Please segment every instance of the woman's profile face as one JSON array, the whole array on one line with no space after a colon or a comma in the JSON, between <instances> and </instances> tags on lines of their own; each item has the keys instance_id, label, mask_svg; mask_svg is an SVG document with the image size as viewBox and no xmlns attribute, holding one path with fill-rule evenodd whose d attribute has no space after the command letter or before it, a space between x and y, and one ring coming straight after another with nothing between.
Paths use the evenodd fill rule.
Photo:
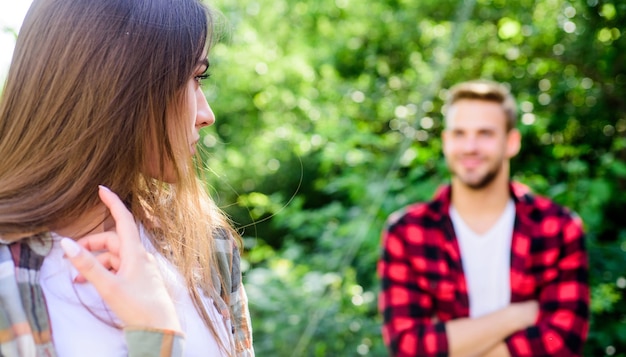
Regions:
<instances>
[{"instance_id":1,"label":"woman's profile face","mask_svg":"<svg viewBox=\"0 0 626 357\"><path fill-rule=\"evenodd\" d=\"M190 141L188 143L191 155L195 154L195 148L200 136L199 132L201 128L211 125L215 122L214 114L206 99L201 87L201 81L208 77L207 73L209 65L207 59L202 59L192 78L187 81L186 88L186 107L184 111L188 116L187 120L189 131L189 137Z\"/></svg>"},{"instance_id":2,"label":"woman's profile face","mask_svg":"<svg viewBox=\"0 0 626 357\"><path fill-rule=\"evenodd\" d=\"M183 102L184 107L175 112L184 113L175 118L171 113L167 120L171 122L169 136L174 151L190 157L194 155L196 151L196 146L200 138L200 129L213 124L215 120L214 114L206 99L201 87L201 81L207 78L208 60L205 58L199 62L193 75L187 81L183 90L184 99ZM173 162L166 159L164 161L162 171L158 169L161 158L157 156L158 150L150 150L147 161L148 167L148 174L165 182L172 183L176 182L176 169ZM184 164L185 158L181 157L176 159L180 164ZM153 143L157 147L163 143ZM182 137L180 133L185 133Z\"/></svg>"}]
</instances>

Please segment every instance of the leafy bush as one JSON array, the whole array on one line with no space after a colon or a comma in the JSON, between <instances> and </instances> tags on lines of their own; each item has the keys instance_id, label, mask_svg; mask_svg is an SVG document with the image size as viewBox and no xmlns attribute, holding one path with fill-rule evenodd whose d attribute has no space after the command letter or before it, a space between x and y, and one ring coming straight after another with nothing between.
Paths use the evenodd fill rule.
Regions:
<instances>
[{"instance_id":1,"label":"leafy bush","mask_svg":"<svg viewBox=\"0 0 626 357\"><path fill-rule=\"evenodd\" d=\"M217 124L205 132L208 165L218 174L211 183L217 198L246 235L248 268L245 276L252 311L257 354L277 356L327 356L384 355L376 299L379 287L375 272L382 223L391 212L411 202L430 198L436 187L449 180L441 154L441 107L446 88L459 81L485 77L510 84L519 102L523 149L512 165L513 177L578 212L585 221L591 266L592 322L585 356L626 356L626 274L626 226L624 220L626 177L626 33L626 4L622 1L538 1L522 0L432 1L385 0L370 2L343 0L243 0L235 2L217 0L213 5L222 11L228 30L210 55L216 84L206 91L217 117Z\"/></svg>"}]
</instances>

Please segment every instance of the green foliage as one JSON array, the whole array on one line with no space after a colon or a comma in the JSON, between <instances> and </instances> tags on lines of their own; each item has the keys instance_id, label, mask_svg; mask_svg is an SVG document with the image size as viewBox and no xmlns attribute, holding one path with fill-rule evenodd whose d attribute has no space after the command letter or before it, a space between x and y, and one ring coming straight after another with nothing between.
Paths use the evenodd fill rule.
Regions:
<instances>
[{"instance_id":1,"label":"green foliage","mask_svg":"<svg viewBox=\"0 0 626 357\"><path fill-rule=\"evenodd\" d=\"M626 3L621 0L538 1L522 0L431 1L387 0L364 2L352 0L241 0L236 2L216 0L213 5L222 12L228 30L210 54L215 84L206 90L217 117L217 124L205 132L204 142L208 149L207 163L218 174L211 183L219 203L244 231L249 267L245 274L258 354L277 356L384 356L376 303L378 284L375 271L381 229L388 214L409 203L430 198L437 187L449 179L441 153L441 107L445 89L456 82L481 77L509 83L518 100L524 149L512 164L513 177L581 214L586 226L591 266L592 298L592 323L585 356L626 356L626 273L626 226L623 219L626 205L626 42Z\"/></svg>"}]
</instances>

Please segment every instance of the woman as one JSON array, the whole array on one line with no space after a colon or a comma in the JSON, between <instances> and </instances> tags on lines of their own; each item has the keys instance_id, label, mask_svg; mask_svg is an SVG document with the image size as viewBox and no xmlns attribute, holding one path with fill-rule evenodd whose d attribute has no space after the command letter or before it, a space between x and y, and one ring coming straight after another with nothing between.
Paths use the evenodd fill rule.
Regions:
<instances>
[{"instance_id":1,"label":"woman","mask_svg":"<svg viewBox=\"0 0 626 357\"><path fill-rule=\"evenodd\" d=\"M0 356L121 356L125 355L198 356L253 356L246 294L241 283L237 245L241 240L207 194L197 175L200 170L194 157L200 129L214 122L214 116L199 86L208 69L207 51L212 34L212 15L198 0L34 0L20 31L0 105Z\"/></svg>"}]
</instances>

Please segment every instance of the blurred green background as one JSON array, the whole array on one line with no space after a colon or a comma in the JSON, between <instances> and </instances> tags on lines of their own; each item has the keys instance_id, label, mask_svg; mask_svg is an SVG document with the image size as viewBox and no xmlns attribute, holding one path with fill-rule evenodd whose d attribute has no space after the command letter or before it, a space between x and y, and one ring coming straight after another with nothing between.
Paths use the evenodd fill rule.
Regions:
<instances>
[{"instance_id":1,"label":"blurred green background","mask_svg":"<svg viewBox=\"0 0 626 357\"><path fill-rule=\"evenodd\" d=\"M375 269L380 250L380 233L387 215L411 202L430 199L435 189L449 180L441 152L442 106L445 89L457 82L481 77L509 84L518 101L524 149L511 165L514 178L579 213L584 219L591 266L592 302L591 326L585 356L626 356L626 117L626 0L465 0L368 0L214 0L210 4L220 11L221 38L210 54L212 76L205 91L218 121L204 132L207 164L214 173L210 183L213 196L240 229L245 239L244 280L249 295L257 356L386 356L380 333L381 318L376 308L379 285Z\"/></svg>"},{"instance_id":2,"label":"blurred green background","mask_svg":"<svg viewBox=\"0 0 626 357\"><path fill-rule=\"evenodd\" d=\"M486 78L508 83L518 100L524 149L512 164L513 177L579 213L584 219L591 265L592 321L585 356L626 356L626 87L626 1L576 0L464 0L364 0L216 0L211 4L223 13L223 37L210 54L213 76L205 89L218 121L206 131L207 161L215 175L212 183L213 195L244 233L246 248L245 283L249 294L257 355L264 356L385 356L376 304L379 287L375 269L380 250L380 233L387 215L410 202L429 199L436 187L450 180L441 155L442 99L450 85L467 79Z\"/></svg>"}]
</instances>

